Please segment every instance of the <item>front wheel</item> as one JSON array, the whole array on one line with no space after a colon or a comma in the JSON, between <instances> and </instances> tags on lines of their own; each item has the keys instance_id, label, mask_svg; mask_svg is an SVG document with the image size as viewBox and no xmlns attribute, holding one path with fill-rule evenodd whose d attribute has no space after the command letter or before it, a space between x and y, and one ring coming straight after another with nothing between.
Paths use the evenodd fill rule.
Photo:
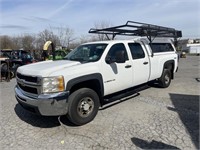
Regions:
<instances>
[{"instance_id":1,"label":"front wheel","mask_svg":"<svg viewBox=\"0 0 200 150\"><path fill-rule=\"evenodd\" d=\"M95 117L98 111L99 107L99 98L97 94L94 90L87 88L82 88L75 91L69 96L68 103L68 117L70 121L76 125L82 125L87 123L93 120Z\"/></svg>"},{"instance_id":2,"label":"front wheel","mask_svg":"<svg viewBox=\"0 0 200 150\"><path fill-rule=\"evenodd\" d=\"M171 81L171 73L169 69L164 69L162 76L159 78L159 86L163 88L166 88L170 85Z\"/></svg>"}]
</instances>

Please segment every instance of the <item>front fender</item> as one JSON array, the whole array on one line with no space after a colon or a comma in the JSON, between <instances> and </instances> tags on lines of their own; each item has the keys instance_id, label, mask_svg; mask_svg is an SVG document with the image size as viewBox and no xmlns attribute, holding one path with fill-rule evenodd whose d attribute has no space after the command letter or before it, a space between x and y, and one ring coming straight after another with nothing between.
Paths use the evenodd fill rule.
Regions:
<instances>
[{"instance_id":1,"label":"front fender","mask_svg":"<svg viewBox=\"0 0 200 150\"><path fill-rule=\"evenodd\" d=\"M70 91L73 86L86 81L93 80L98 80L98 81L100 85L100 89L99 89L102 97L104 94L103 79L101 74L99 73L94 73L92 74L86 75L78 77L75 78L68 81L66 86L66 90L69 91Z\"/></svg>"}]
</instances>

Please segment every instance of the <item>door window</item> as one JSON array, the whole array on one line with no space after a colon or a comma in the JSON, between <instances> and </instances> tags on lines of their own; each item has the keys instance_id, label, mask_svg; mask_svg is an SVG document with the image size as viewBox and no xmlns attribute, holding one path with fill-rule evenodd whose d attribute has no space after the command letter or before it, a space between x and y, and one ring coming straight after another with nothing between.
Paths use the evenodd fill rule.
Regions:
<instances>
[{"instance_id":1,"label":"door window","mask_svg":"<svg viewBox=\"0 0 200 150\"><path fill-rule=\"evenodd\" d=\"M128 45L131 51L132 57L134 59L140 59L145 57L145 54L140 44L138 43L129 43Z\"/></svg>"},{"instance_id":2,"label":"door window","mask_svg":"<svg viewBox=\"0 0 200 150\"><path fill-rule=\"evenodd\" d=\"M125 55L125 60L128 60L128 57L126 49L123 43L117 43L119 44L114 44L110 49L106 57L106 60L110 59L115 60L118 56L119 58L118 53L119 55L121 51L123 51Z\"/></svg>"}]
</instances>

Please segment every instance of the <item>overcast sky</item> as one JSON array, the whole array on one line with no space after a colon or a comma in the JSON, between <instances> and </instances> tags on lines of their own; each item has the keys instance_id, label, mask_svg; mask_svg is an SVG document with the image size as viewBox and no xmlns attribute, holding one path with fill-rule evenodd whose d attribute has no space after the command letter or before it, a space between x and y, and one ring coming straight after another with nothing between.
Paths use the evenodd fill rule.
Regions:
<instances>
[{"instance_id":1,"label":"overcast sky","mask_svg":"<svg viewBox=\"0 0 200 150\"><path fill-rule=\"evenodd\" d=\"M113 25L118 25L125 24L127 20L142 22L160 25L174 28L178 30L182 30L184 38L200 38L200 0L0 0L0 11L1 15L0 28L0 35L18 35L24 33L37 33L47 28L52 27L52 28L57 27L66 26L74 30L76 36L83 35L87 35L89 29L93 27L96 22L100 22L104 21L109 23Z\"/></svg>"}]
</instances>

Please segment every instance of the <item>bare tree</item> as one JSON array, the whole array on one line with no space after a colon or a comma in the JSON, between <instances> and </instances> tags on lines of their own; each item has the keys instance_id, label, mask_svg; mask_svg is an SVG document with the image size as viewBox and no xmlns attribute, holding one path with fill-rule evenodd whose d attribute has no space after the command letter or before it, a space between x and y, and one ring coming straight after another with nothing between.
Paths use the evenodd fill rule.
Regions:
<instances>
[{"instance_id":1,"label":"bare tree","mask_svg":"<svg viewBox=\"0 0 200 150\"><path fill-rule=\"evenodd\" d=\"M79 39L80 40L80 44L88 42L92 41L91 40L90 37L92 36L82 35L81 35Z\"/></svg>"},{"instance_id":2,"label":"bare tree","mask_svg":"<svg viewBox=\"0 0 200 150\"><path fill-rule=\"evenodd\" d=\"M41 32L37 35L37 39L35 43L36 43L36 48L37 46L40 50L37 55L41 56L42 52L41 50L43 49L43 45L44 45L46 41L52 41L56 47L56 45L60 45L60 41L57 35L53 33L54 32L47 29L45 29L45 30ZM48 54L51 55L52 53L52 51L51 46L48 50Z\"/></svg>"},{"instance_id":3,"label":"bare tree","mask_svg":"<svg viewBox=\"0 0 200 150\"><path fill-rule=\"evenodd\" d=\"M12 49L21 49L22 47L22 36L14 36L16 37L12 37Z\"/></svg>"},{"instance_id":4,"label":"bare tree","mask_svg":"<svg viewBox=\"0 0 200 150\"><path fill-rule=\"evenodd\" d=\"M21 37L22 47L21 48L25 50L34 50L35 46L34 48L35 37L32 35L24 35Z\"/></svg>"},{"instance_id":5,"label":"bare tree","mask_svg":"<svg viewBox=\"0 0 200 150\"><path fill-rule=\"evenodd\" d=\"M96 22L94 25L96 29L98 29L107 28L111 26L111 23L107 21L99 21L101 22ZM103 40L107 40L112 39L112 37L108 35L108 37L104 34L97 34L97 39L103 41ZM95 38L94 39L95 41Z\"/></svg>"},{"instance_id":6,"label":"bare tree","mask_svg":"<svg viewBox=\"0 0 200 150\"><path fill-rule=\"evenodd\" d=\"M38 36L39 40L42 40L40 41L44 43L49 40L54 42L55 43L59 42L58 41L58 37L51 31L47 29L45 29L45 30L39 33Z\"/></svg>"},{"instance_id":7,"label":"bare tree","mask_svg":"<svg viewBox=\"0 0 200 150\"><path fill-rule=\"evenodd\" d=\"M5 36L0 36L0 49L12 49L13 45L12 44L12 38L10 36L4 35Z\"/></svg>"},{"instance_id":8,"label":"bare tree","mask_svg":"<svg viewBox=\"0 0 200 150\"><path fill-rule=\"evenodd\" d=\"M37 43L42 46L43 46L45 42L50 40L51 41L53 42L55 46L58 45L60 45L60 41L57 35L53 33L54 32L47 29L45 29L45 30L39 33L38 36Z\"/></svg>"},{"instance_id":9,"label":"bare tree","mask_svg":"<svg viewBox=\"0 0 200 150\"><path fill-rule=\"evenodd\" d=\"M63 26L56 28L57 30L57 34L56 34L58 37L60 41L61 46L66 46L68 50L69 48L70 50L70 46L71 42L75 40L74 36L74 32L73 29L68 28L70 27L61 27Z\"/></svg>"}]
</instances>

